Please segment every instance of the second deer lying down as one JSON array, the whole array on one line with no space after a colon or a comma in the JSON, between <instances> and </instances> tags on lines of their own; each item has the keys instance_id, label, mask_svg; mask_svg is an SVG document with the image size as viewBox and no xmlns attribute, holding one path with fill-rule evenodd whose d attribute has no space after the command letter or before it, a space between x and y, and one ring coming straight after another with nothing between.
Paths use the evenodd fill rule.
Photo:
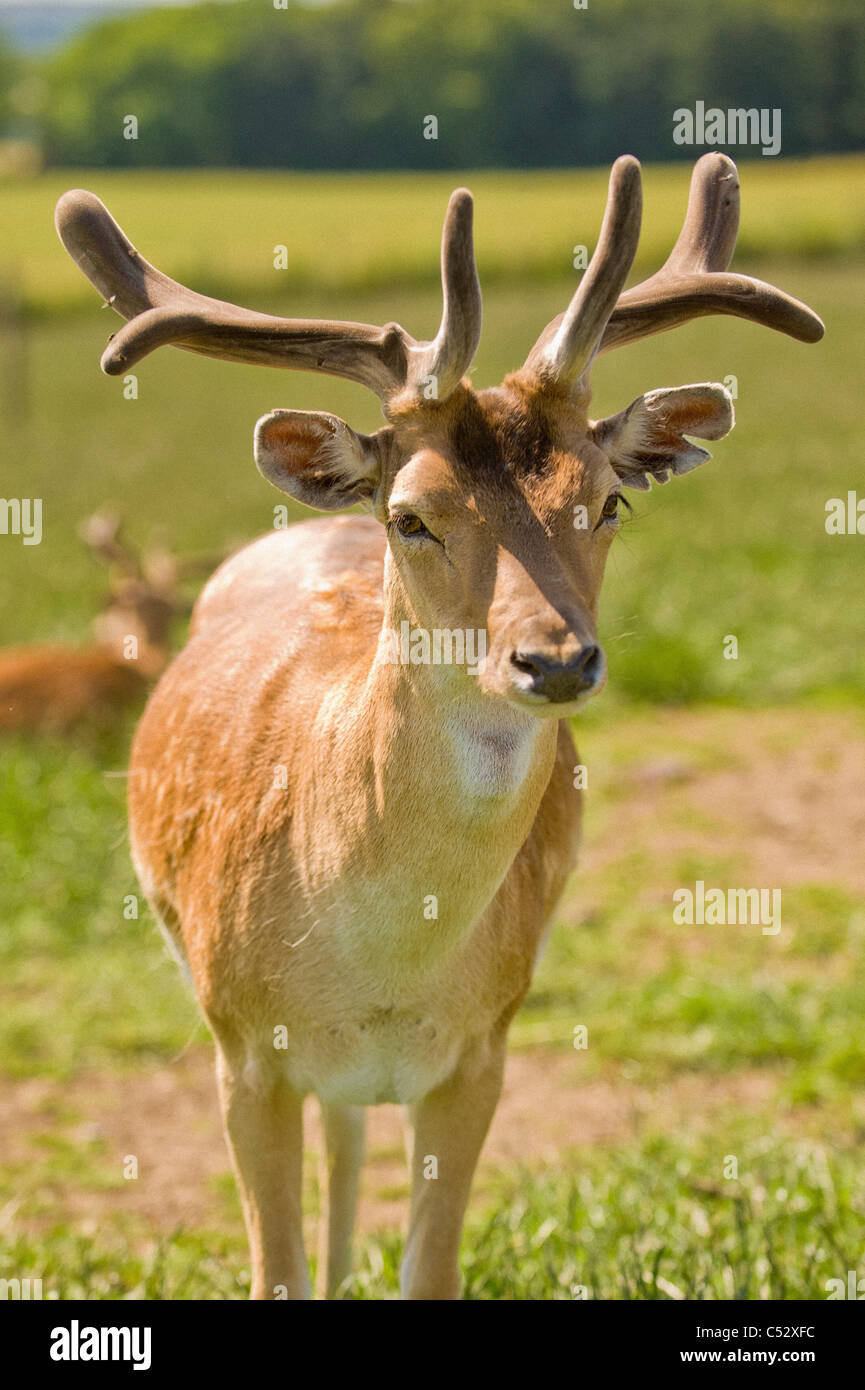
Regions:
<instances>
[{"instance_id":1,"label":"second deer lying down","mask_svg":"<svg viewBox=\"0 0 865 1390\"><path fill-rule=\"evenodd\" d=\"M143 262L94 196L77 191L61 200L57 222L66 246L106 298L129 320L106 349L104 369L116 373L168 342L215 357L323 371L366 384L382 398L386 425L367 437L331 415L278 409L257 424L254 454L265 477L298 500L327 511L364 501L373 515L312 521L258 540L224 565L198 600L189 644L162 679L136 734L129 785L133 856L149 901L187 963L215 1038L223 1113L243 1198L257 1298L306 1297L308 1281L301 1226L301 1100L314 1092L323 1105L330 1169L326 1288L333 1293L345 1277L363 1143L362 1106L395 1101L410 1106L414 1128L411 1211L402 1276L405 1297L434 1300L459 1296L458 1243L473 1173L500 1091L508 1026L526 994L544 932L576 857L580 815L569 719L606 680L596 621L601 582L625 487L645 488L691 470L709 456L687 436L718 440L733 426L732 401L719 384L653 390L607 420L589 418L589 371L596 354L711 312L736 315L813 342L823 326L809 309L767 284L727 272L738 224L738 177L729 159L712 153L697 163L683 232L662 271L625 292L642 216L639 164L627 156L615 163L599 244L569 307L543 331L521 368L494 389L475 391L465 377L480 338L481 300L472 252L470 194L453 194L442 238L444 313L436 339L419 343L399 327L276 319L195 295ZM476 675L461 665L396 659L405 623L410 633L483 633L487 657Z\"/></svg>"},{"instance_id":2,"label":"second deer lying down","mask_svg":"<svg viewBox=\"0 0 865 1390\"><path fill-rule=\"evenodd\" d=\"M35 731L67 733L84 725L103 725L115 719L122 710L143 702L148 687L162 673L170 658L170 630L175 616L191 610L179 587L183 578L212 570L221 555L180 560L163 550L147 551L141 561L121 537L119 516L102 512L82 524L79 534L95 555L111 567L111 590L106 604L93 623L93 641L79 646L55 643L35 643L0 650L0 732Z\"/></svg>"}]
</instances>

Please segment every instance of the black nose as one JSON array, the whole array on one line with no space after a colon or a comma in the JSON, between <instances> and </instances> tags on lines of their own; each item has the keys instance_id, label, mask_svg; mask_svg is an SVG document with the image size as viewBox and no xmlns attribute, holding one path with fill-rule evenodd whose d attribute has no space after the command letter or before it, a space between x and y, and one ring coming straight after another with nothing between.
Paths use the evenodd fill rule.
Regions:
<instances>
[{"instance_id":1,"label":"black nose","mask_svg":"<svg viewBox=\"0 0 865 1390\"><path fill-rule=\"evenodd\" d=\"M572 657L565 661L551 653L529 653L518 651L513 653L511 658L512 666L531 677L531 684L527 688L533 693L543 694L551 703L567 703L594 687L600 679L603 668L603 652L597 644L586 644Z\"/></svg>"}]
</instances>

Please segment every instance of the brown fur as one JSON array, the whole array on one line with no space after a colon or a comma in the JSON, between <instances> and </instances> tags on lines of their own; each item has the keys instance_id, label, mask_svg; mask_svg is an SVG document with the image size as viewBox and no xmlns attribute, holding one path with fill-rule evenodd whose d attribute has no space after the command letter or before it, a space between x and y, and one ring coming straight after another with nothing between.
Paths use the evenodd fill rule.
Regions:
<instances>
[{"instance_id":1,"label":"brown fur","mask_svg":"<svg viewBox=\"0 0 865 1390\"><path fill-rule=\"evenodd\" d=\"M116 717L118 710L142 701L147 686L144 676L129 663L124 664L111 650L94 645L80 648L45 644L10 648L0 653L0 731L8 732L39 729L54 732L67 732L86 723L100 723Z\"/></svg>"},{"instance_id":2,"label":"brown fur","mask_svg":"<svg viewBox=\"0 0 865 1390\"><path fill-rule=\"evenodd\" d=\"M412 1297L456 1296L456 1248L470 1177L498 1095L506 1029L529 987L531 972L547 921L574 863L581 813L567 722L517 713L492 693L479 696L472 677L454 686L454 703L480 719L478 755L491 778L478 793L455 785L454 756L441 719L451 717L429 669L381 666L375 660L381 627L403 618L501 632L504 651L513 625L555 643L593 634L598 587L609 536L592 543L571 524L574 498L587 497L596 513L616 475L587 439L584 417L567 419L574 440L582 422L582 459L563 451L555 411L549 417L512 387L475 395L467 385L427 417L416 410L390 427L381 497L406 484L437 488L465 547L464 585L457 603L427 575L423 600L440 612L419 612L399 559L385 565L385 532L376 520L350 517L313 521L260 540L216 574L195 608L192 636L151 699L134 744L129 798L135 860L148 896L186 961L217 1039L225 1116L243 1190L259 1298L283 1286L295 1297L306 1291L296 1222L298 1164L272 1169L260 1154L272 1141L271 1125L294 1126L304 1091L322 1089L331 1132L350 1131L355 1105L400 1099L415 1107L415 1199L406 1257L405 1290ZM364 1081L328 1082L370 1055L369 1090ZM344 1243L331 1250L329 1288L346 1272ZM436 894L440 914L429 922L422 913L427 894ZM438 1157L441 1177L426 1181L424 1155ZM288 1049L273 1049L274 1027L288 1029ZM331 1195L338 1224L348 1224L339 1192ZM512 767L526 743L525 772Z\"/></svg>"}]
</instances>

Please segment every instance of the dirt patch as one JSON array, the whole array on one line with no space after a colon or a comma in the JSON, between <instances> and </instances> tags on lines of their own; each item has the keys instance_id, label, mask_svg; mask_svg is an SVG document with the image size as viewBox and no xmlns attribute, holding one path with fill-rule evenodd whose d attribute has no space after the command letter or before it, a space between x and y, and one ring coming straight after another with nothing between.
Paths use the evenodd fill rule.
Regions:
<instances>
[{"instance_id":1,"label":"dirt patch","mask_svg":"<svg viewBox=\"0 0 865 1390\"><path fill-rule=\"evenodd\" d=\"M609 835L602 819L594 836L591 818L582 866L596 870L615 860L624 845L667 855L673 842L677 851L734 857L752 876L747 882L782 886L824 882L865 894L865 727L856 712L794 711L746 712L720 709L709 711L658 711L628 722L628 736L654 753L633 758L621 772L601 762L600 776L615 804L615 834Z\"/></svg>"},{"instance_id":2,"label":"dirt patch","mask_svg":"<svg viewBox=\"0 0 865 1390\"><path fill-rule=\"evenodd\" d=\"M168 1066L128 1078L96 1073L69 1083L31 1081L0 1086L0 1163L27 1161L39 1146L39 1136L49 1133L79 1147L83 1161L116 1170L119 1182L107 1189L61 1183L47 1224L68 1216L96 1220L110 1207L111 1215L135 1214L156 1231L212 1224L225 1217L221 1183L231 1171L219 1119L211 1052L200 1048ZM484 1151L480 1177L505 1164L561 1165L563 1152L587 1146L625 1142L648 1133L709 1126L731 1109L759 1109L771 1101L777 1078L765 1070L738 1073L730 1078L683 1076L654 1089L623 1080L583 1080L581 1056L533 1052L509 1057L503 1096ZM402 1111L394 1105L368 1111L368 1151L360 1225L367 1230L402 1224L406 1215L407 1179ZM305 1117L312 1167L323 1147L316 1104L308 1102ZM139 1175L136 1181L121 1181L122 1166L130 1154L137 1158Z\"/></svg>"}]
</instances>

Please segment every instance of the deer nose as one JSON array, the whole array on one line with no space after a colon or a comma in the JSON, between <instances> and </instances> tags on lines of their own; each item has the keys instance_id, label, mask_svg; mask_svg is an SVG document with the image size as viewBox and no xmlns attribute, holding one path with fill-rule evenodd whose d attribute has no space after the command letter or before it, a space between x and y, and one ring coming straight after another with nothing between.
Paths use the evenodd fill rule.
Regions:
<instances>
[{"instance_id":1,"label":"deer nose","mask_svg":"<svg viewBox=\"0 0 865 1390\"><path fill-rule=\"evenodd\" d=\"M597 686L603 673L603 650L596 644L586 644L575 655L563 660L560 654L541 652L530 653L519 651L512 652L511 663L519 671L530 677L530 684L524 687L531 692L545 696L551 703L567 703Z\"/></svg>"}]
</instances>

